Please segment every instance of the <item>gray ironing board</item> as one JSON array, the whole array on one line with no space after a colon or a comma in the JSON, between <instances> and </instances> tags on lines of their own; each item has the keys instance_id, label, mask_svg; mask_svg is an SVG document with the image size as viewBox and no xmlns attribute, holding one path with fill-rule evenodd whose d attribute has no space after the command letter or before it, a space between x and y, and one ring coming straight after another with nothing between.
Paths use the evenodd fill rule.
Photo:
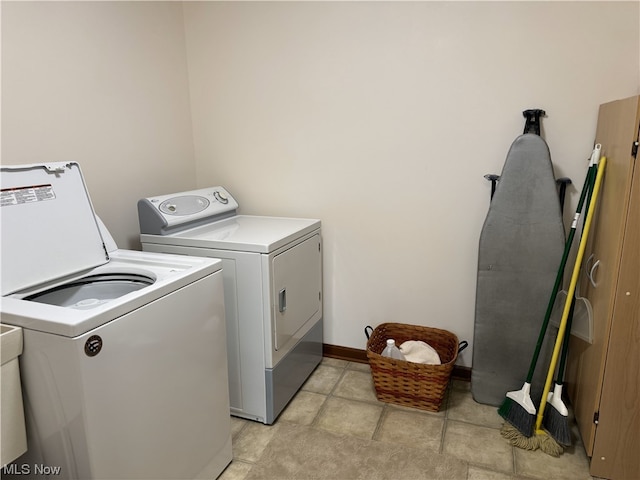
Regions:
<instances>
[{"instance_id":1,"label":"gray ironing board","mask_svg":"<svg viewBox=\"0 0 640 480\"><path fill-rule=\"evenodd\" d=\"M539 135L527 133L518 137L510 148L481 233L479 248L471 391L474 399L480 403L498 406L503 402L506 392L520 389L526 377L563 253L565 236L561 212L549 150L546 143ZM532 384L532 398L537 402L542 391L555 337L555 329L550 327L545 338Z\"/></svg>"}]
</instances>

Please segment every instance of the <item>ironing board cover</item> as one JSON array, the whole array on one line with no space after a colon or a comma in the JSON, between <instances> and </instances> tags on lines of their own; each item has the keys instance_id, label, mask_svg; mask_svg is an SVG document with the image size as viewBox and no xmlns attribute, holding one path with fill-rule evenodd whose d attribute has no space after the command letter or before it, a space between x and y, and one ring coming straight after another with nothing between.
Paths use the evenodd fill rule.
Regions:
<instances>
[{"instance_id":1,"label":"ironing board cover","mask_svg":"<svg viewBox=\"0 0 640 480\"><path fill-rule=\"evenodd\" d=\"M499 406L505 398L506 391L520 390L527 374L564 249L564 229L549 150L545 141L539 135L526 133L520 136L514 141L509 151L480 236L477 281L472 378L472 394L474 399L481 403ZM541 391L554 340L546 337L532 384L532 392ZM547 337L553 333L549 327Z\"/></svg>"}]
</instances>

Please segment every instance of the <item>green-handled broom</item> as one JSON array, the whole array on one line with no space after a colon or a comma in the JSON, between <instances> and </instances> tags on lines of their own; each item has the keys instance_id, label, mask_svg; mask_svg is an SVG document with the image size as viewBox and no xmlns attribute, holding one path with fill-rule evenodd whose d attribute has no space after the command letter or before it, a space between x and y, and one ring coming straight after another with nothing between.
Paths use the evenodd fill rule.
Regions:
<instances>
[{"instance_id":1,"label":"green-handled broom","mask_svg":"<svg viewBox=\"0 0 640 480\"><path fill-rule=\"evenodd\" d=\"M567 259L570 252L578 222L588 193L591 189L594 179L601 148L600 144L596 144L591 156L588 169L576 210L569 235L565 243L565 247L542 325L526 379L521 390L507 392L505 399L499 408L498 413L510 424L526 437L530 437L533 435L536 416L536 408L531 398L530 393L531 384L538 359L555 302L555 298L562 282Z\"/></svg>"},{"instance_id":2,"label":"green-handled broom","mask_svg":"<svg viewBox=\"0 0 640 480\"><path fill-rule=\"evenodd\" d=\"M558 369L556 380L553 391L548 393L547 400L548 408L544 410L542 425L544 429L557 443L566 447L571 445L571 436L568 418L568 410L562 399L563 381L570 340L570 336L577 298L577 294L574 294L568 315L565 335L563 339L562 352ZM590 205L592 191L595 180L596 169L590 169L587 176L591 175L589 191L587 195L587 205ZM577 222L577 217L573 222Z\"/></svg>"},{"instance_id":3,"label":"green-handled broom","mask_svg":"<svg viewBox=\"0 0 640 480\"><path fill-rule=\"evenodd\" d=\"M566 330L563 340L562 353L558 369L556 381L553 392L549 392L547 399L547 407L544 411L542 425L544 429L555 441L564 446L571 446L571 436L568 418L568 410L562 399L563 380L566 360L568 351L572 322L576 300L574 295L571 305L567 321Z\"/></svg>"}]
</instances>

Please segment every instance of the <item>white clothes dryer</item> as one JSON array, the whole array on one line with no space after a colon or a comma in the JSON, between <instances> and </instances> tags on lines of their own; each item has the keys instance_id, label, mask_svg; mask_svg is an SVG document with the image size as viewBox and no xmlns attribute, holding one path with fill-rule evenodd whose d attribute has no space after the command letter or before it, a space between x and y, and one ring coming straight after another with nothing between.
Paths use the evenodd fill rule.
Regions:
<instances>
[{"instance_id":1,"label":"white clothes dryer","mask_svg":"<svg viewBox=\"0 0 640 480\"><path fill-rule=\"evenodd\" d=\"M225 319L221 262L212 259L120 250L94 213L78 163L57 163L45 165L2 166L1 175L2 322L23 328L23 351L20 360L27 425L28 452L3 469L3 474L19 474L34 477L45 472L62 479L184 479L217 477L232 460L228 390Z\"/></svg>"},{"instance_id":2,"label":"white clothes dryer","mask_svg":"<svg viewBox=\"0 0 640 480\"><path fill-rule=\"evenodd\" d=\"M238 203L222 186L141 199L137 202L143 251L212 257L222 259L226 311L230 403L232 415L272 424L322 359L322 248L320 220L244 215L237 214Z\"/></svg>"}]
</instances>

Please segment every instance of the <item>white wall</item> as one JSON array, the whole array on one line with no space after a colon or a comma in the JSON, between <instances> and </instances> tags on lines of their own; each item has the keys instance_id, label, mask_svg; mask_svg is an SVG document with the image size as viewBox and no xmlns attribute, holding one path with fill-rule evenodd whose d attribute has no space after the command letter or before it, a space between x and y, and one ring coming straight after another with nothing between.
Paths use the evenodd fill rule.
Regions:
<instances>
[{"instance_id":1,"label":"white wall","mask_svg":"<svg viewBox=\"0 0 640 480\"><path fill-rule=\"evenodd\" d=\"M482 175L500 172L509 145L523 129L523 109L537 107L547 109L544 129L559 175L569 175L580 188L594 135L598 104L639 93L639 3L581 2L192 2L99 2L2 2L2 164L75 160L81 163L95 206L122 247L137 246L138 225L135 204L140 197L216 184L228 186L246 213L316 217L322 219L325 245L325 343L364 349L363 326L384 321L402 321L451 329L462 339L472 340L478 236L487 210L490 186ZM471 365L470 349L462 355L461 364Z\"/></svg>"},{"instance_id":2,"label":"white wall","mask_svg":"<svg viewBox=\"0 0 640 480\"><path fill-rule=\"evenodd\" d=\"M195 187L195 171L181 4L177 2L3 2L1 3L2 27L2 164L11 164L65 161L76 161L80 163L96 210L105 222L120 247L139 247L136 202L142 197Z\"/></svg>"},{"instance_id":3,"label":"white wall","mask_svg":"<svg viewBox=\"0 0 640 480\"><path fill-rule=\"evenodd\" d=\"M317 217L324 221L325 343L364 349L363 327L390 320L446 328L472 341L478 240L489 202L490 185L482 176L500 172L509 145L524 127L523 109L544 108L549 115L542 123L558 175L573 178L572 202L582 183L593 142L599 103L639 93L639 12L637 3L531 2L189 2L184 6L198 185L224 184L238 199L243 213ZM471 365L472 349L462 355L461 364Z\"/></svg>"}]
</instances>

